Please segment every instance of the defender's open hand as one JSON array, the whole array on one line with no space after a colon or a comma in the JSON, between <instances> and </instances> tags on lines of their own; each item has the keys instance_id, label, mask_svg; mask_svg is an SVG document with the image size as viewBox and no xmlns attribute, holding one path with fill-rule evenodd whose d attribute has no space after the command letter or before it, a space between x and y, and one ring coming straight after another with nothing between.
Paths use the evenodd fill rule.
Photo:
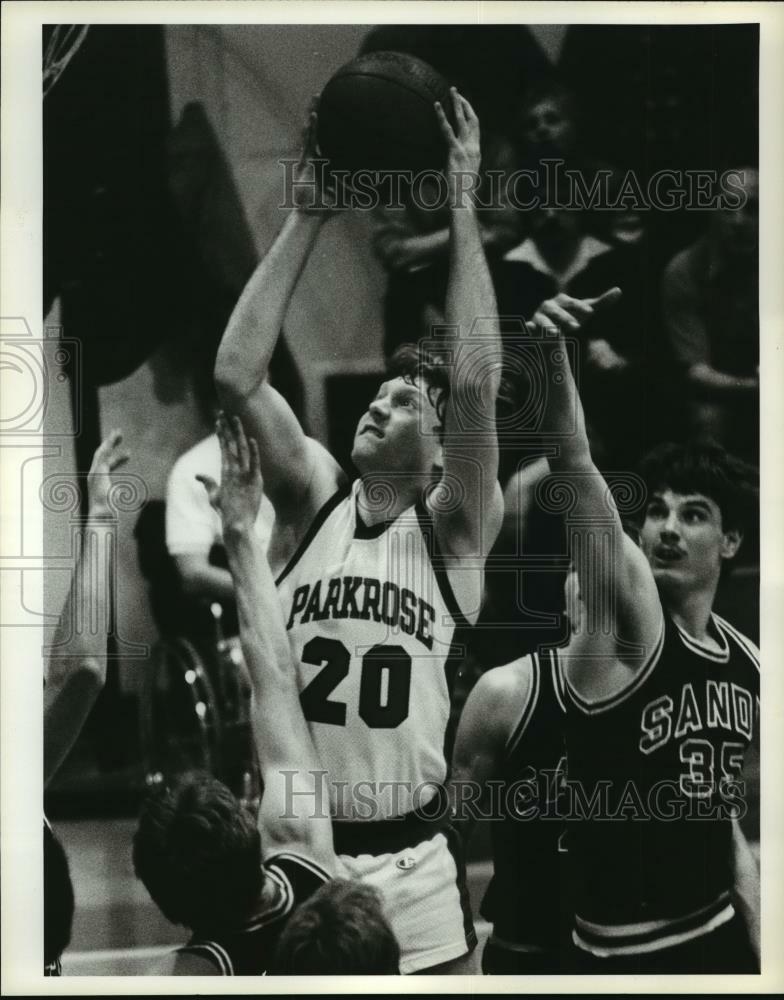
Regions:
<instances>
[{"instance_id":1,"label":"defender's open hand","mask_svg":"<svg viewBox=\"0 0 784 1000\"><path fill-rule=\"evenodd\" d=\"M237 417L228 418L225 414L220 414L216 423L216 430L221 450L221 484L217 484L210 476L200 475L196 477L205 486L212 506L220 513L225 529L241 529L250 528L255 524L261 502L263 490L257 441L246 437L242 424Z\"/></svg>"}]
</instances>

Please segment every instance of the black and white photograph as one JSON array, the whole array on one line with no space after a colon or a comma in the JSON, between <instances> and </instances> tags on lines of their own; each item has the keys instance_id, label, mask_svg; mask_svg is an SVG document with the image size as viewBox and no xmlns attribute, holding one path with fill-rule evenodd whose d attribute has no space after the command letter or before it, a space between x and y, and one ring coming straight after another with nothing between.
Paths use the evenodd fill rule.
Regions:
<instances>
[{"instance_id":1,"label":"black and white photograph","mask_svg":"<svg viewBox=\"0 0 784 1000\"><path fill-rule=\"evenodd\" d=\"M702 988L745 993L781 990L781 780L782 414L782 80L784 12L779 4L255 3L25 4L3 3L3 163L0 454L2 466L2 799L4 994L124 993L139 979L140 991L226 992L210 977L241 976L244 992L644 991Z\"/></svg>"}]
</instances>

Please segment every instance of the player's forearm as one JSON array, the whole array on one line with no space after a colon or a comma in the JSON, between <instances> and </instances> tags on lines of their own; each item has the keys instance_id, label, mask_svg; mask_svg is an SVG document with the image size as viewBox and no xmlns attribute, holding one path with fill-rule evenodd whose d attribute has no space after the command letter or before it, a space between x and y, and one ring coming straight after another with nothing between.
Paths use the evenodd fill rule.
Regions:
<instances>
[{"instance_id":1,"label":"player's forearm","mask_svg":"<svg viewBox=\"0 0 784 1000\"><path fill-rule=\"evenodd\" d=\"M447 251L450 243L450 230L447 226L433 232L409 237L404 240L405 247L407 251L406 255L409 263L417 263L439 255Z\"/></svg>"},{"instance_id":2,"label":"player's forearm","mask_svg":"<svg viewBox=\"0 0 784 1000\"><path fill-rule=\"evenodd\" d=\"M267 377L271 358L285 319L286 312L297 283L313 247L323 220L318 214L306 214L296 210L291 213L270 250L251 276L231 316L218 351L215 370L216 387L227 405L250 394Z\"/></svg>"},{"instance_id":3,"label":"player's forearm","mask_svg":"<svg viewBox=\"0 0 784 1000\"><path fill-rule=\"evenodd\" d=\"M107 520L103 511L93 511L79 536L80 551L70 590L52 641L52 650L45 674L44 711L44 777L46 782L53 776L74 744L91 709L105 683L107 647L112 605L114 547L116 543L116 526Z\"/></svg>"},{"instance_id":4,"label":"player's forearm","mask_svg":"<svg viewBox=\"0 0 784 1000\"><path fill-rule=\"evenodd\" d=\"M557 345L551 341L544 342L544 353L547 369L545 381L545 394L543 428L548 434L557 435L558 453L549 458L551 472L582 471L593 467L583 408L571 368L567 350L563 339L559 337Z\"/></svg>"},{"instance_id":5,"label":"player's forearm","mask_svg":"<svg viewBox=\"0 0 784 1000\"><path fill-rule=\"evenodd\" d=\"M727 374L716 369L704 362L699 362L691 366L688 371L688 379L695 386L723 393L735 393L739 391L747 391L758 387L758 380L752 376L738 376Z\"/></svg>"},{"instance_id":6,"label":"player's forearm","mask_svg":"<svg viewBox=\"0 0 784 1000\"><path fill-rule=\"evenodd\" d=\"M265 687L281 679L291 684L290 650L278 596L270 568L253 527L241 525L233 526L224 525L224 540L230 569L234 584L241 642L253 687L258 697L262 697Z\"/></svg>"},{"instance_id":7,"label":"player's forearm","mask_svg":"<svg viewBox=\"0 0 784 1000\"><path fill-rule=\"evenodd\" d=\"M454 328L458 343L470 345L472 335L481 334L481 360L492 359L492 364L461 364L458 357L453 379L452 394L473 392L478 381L482 381L483 399L494 406L500 384L502 347L496 296L483 246L479 223L473 206L462 204L453 207L450 236L450 268L445 307L446 324Z\"/></svg>"}]
</instances>

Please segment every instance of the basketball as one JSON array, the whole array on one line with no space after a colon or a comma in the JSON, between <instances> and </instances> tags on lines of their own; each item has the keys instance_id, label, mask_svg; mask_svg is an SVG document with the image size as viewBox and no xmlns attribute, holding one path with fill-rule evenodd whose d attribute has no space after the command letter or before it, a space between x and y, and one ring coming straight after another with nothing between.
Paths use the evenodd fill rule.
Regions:
<instances>
[{"instance_id":1,"label":"basketball","mask_svg":"<svg viewBox=\"0 0 784 1000\"><path fill-rule=\"evenodd\" d=\"M318 141L321 154L330 160L331 168L353 172L360 170L389 171L440 169L445 165L446 147L433 106L435 101L440 101L451 121L452 105L447 81L427 63L413 56L397 52L375 52L360 57L343 66L329 80L321 94L318 113Z\"/></svg>"}]
</instances>

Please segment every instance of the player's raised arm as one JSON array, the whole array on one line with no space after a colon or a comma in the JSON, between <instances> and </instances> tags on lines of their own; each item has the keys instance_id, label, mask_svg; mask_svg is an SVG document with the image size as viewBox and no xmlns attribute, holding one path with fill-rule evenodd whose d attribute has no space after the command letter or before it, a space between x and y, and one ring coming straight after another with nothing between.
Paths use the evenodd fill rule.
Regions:
<instances>
[{"instance_id":1,"label":"player's raised arm","mask_svg":"<svg viewBox=\"0 0 784 1000\"><path fill-rule=\"evenodd\" d=\"M88 477L88 519L78 537L80 548L72 584L53 638L53 651L46 668L44 698L44 783L48 783L71 750L105 682L108 633L112 608L113 566L116 525L108 500L112 473L129 458L121 448L122 434L115 430L104 440L95 453Z\"/></svg>"},{"instance_id":2,"label":"player's raised arm","mask_svg":"<svg viewBox=\"0 0 784 1000\"><path fill-rule=\"evenodd\" d=\"M582 408L561 329L565 326L575 328L586 318L584 313L610 306L621 293L613 288L595 300L573 300L566 297L543 304L535 318L536 328L544 328L540 342L547 371L544 425L548 433L558 435L558 454L549 459L551 471L575 497L569 512L570 549L578 587L570 611L576 631L565 662L570 683L589 701L613 695L624 688L653 652L662 632L662 611L653 577L644 554L625 533L610 488L593 462Z\"/></svg>"},{"instance_id":3,"label":"player's raised arm","mask_svg":"<svg viewBox=\"0 0 784 1000\"><path fill-rule=\"evenodd\" d=\"M292 191L295 207L269 251L254 272L238 300L220 344L216 360L215 379L218 395L226 409L241 415L251 435L258 441L261 466L267 493L278 514L300 511L306 520L333 491L340 473L337 463L313 439L308 439L287 402L268 382L269 365L294 291L327 215L318 178L318 168L312 162L316 154L315 134L316 112L312 109L304 134L304 147Z\"/></svg>"},{"instance_id":4,"label":"player's raised arm","mask_svg":"<svg viewBox=\"0 0 784 1000\"><path fill-rule=\"evenodd\" d=\"M440 103L435 107L448 148L447 170L450 194L451 222L449 275L444 316L452 338L446 343L454 355L449 399L446 407L444 437L444 474L460 481L464 498L461 504L447 513L436 514L440 541L448 556L485 558L496 538L501 524L503 501L498 479L498 448L494 412L500 383L502 350L495 294L483 247L481 232L471 192L477 181L481 158L479 121L469 103L452 88L455 125L453 129Z\"/></svg>"},{"instance_id":5,"label":"player's raised arm","mask_svg":"<svg viewBox=\"0 0 784 1000\"><path fill-rule=\"evenodd\" d=\"M259 452L255 439L246 437L240 419L220 417L218 425L222 464L220 487L207 477L200 477L222 519L224 542L235 586L241 643L252 686L252 725L264 789L259 818L263 849L267 857L286 848L305 854L331 872L335 864L328 792L302 710L280 603L269 566L254 528L262 495Z\"/></svg>"}]
</instances>

